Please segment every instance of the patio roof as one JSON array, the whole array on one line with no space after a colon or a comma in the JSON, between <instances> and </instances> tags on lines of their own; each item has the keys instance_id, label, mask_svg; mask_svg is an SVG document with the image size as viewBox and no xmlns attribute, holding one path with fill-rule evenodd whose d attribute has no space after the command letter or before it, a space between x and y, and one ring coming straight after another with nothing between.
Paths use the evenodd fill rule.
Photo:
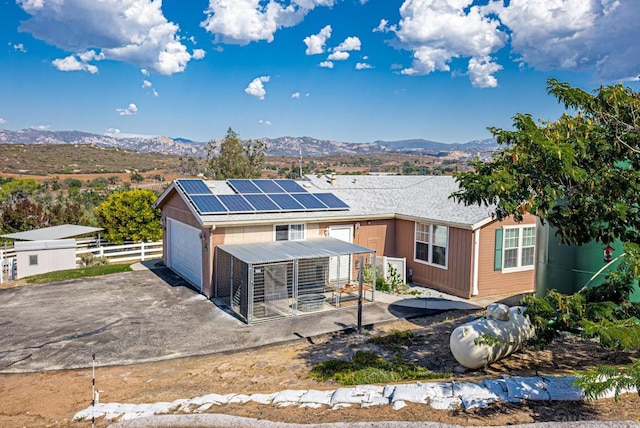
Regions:
<instances>
[{"instance_id":1,"label":"patio roof","mask_svg":"<svg viewBox=\"0 0 640 428\"><path fill-rule=\"evenodd\" d=\"M334 238L325 238L301 241L282 241L262 243L220 245L218 248L243 261L249 264L264 263L283 261L299 259L329 257L352 254L363 254L376 252L374 250L353 244Z\"/></svg>"},{"instance_id":2,"label":"patio roof","mask_svg":"<svg viewBox=\"0 0 640 428\"><path fill-rule=\"evenodd\" d=\"M67 224L64 225L35 229L28 231L14 233L2 235L0 237L17 240L30 241L39 241L54 240L74 237L86 234L98 232L104 230L100 228L84 226Z\"/></svg>"}]
</instances>

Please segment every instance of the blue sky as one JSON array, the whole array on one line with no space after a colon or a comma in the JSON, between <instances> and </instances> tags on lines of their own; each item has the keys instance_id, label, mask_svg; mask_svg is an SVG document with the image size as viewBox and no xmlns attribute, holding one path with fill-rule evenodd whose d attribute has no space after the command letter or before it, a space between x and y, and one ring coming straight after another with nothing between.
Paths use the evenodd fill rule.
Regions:
<instances>
[{"instance_id":1,"label":"blue sky","mask_svg":"<svg viewBox=\"0 0 640 428\"><path fill-rule=\"evenodd\" d=\"M625 0L233 0L0 0L0 127L15 130L29 127L56 130L80 130L100 134L184 137L198 142L223 137L230 126L243 138L303 136L350 142L419 138L454 143L489 137L488 126L510 128L513 114L526 111L543 120L554 120L563 110L545 91L547 77L554 77L590 91L602 85L619 82L640 89L640 0Z\"/></svg>"}]
</instances>

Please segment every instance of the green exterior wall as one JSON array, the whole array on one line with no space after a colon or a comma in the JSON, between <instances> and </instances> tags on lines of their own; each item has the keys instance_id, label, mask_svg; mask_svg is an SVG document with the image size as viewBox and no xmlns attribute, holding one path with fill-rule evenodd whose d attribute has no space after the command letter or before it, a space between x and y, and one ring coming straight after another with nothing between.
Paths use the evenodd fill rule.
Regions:
<instances>
[{"instance_id":1,"label":"green exterior wall","mask_svg":"<svg viewBox=\"0 0 640 428\"><path fill-rule=\"evenodd\" d=\"M543 226L538 222L537 233L536 264L536 294L543 295L553 289L566 294L571 294L577 292L588 283L590 287L600 285L608 272L616 268L620 260L606 264L603 260L604 256L603 251L605 246L600 243L594 242L579 246L561 244L555 234L555 229L546 224ZM610 245L614 248L613 255L614 259L624 252L621 241L616 241ZM640 302L640 287L636 284L635 290L630 297L631 301ZM606 265L605 269L591 281L591 278Z\"/></svg>"}]
</instances>

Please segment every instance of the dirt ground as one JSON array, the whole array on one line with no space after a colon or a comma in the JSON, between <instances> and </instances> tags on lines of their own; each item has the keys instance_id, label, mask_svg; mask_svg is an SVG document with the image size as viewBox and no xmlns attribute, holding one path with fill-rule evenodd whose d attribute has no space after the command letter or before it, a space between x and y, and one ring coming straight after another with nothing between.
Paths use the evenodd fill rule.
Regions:
<instances>
[{"instance_id":1,"label":"dirt ground","mask_svg":"<svg viewBox=\"0 0 640 428\"><path fill-rule=\"evenodd\" d=\"M331 358L348 358L359 350L384 350L364 341L375 335L410 329L426 338L426 345L405 348L403 357L437 372L451 372L458 365L448 348L449 335L455 326L465 322L472 311L451 311L434 316L385 324L360 335L343 333L304 340L295 343L230 354L220 354L117 367L97 367L95 373L96 389L101 391L100 402L148 403L194 397L210 393L266 393L288 389L335 389L337 385L330 382L318 382L308 377L310 368L316 363ZM628 393L617 403L610 398L592 402L528 402L521 404L499 404L486 409L470 411L453 411L435 410L427 405L411 404L396 412L390 405L363 409L354 407L337 410L288 407L284 408L253 403L225 405L213 408L209 411L284 422L310 423L396 420L411 421L431 421L464 425L502 425L548 421L623 420L640 421L640 396ZM0 427L24 427L91 426L90 421L71 422L74 413L91 405L92 369L84 369L24 374L0 374ZM560 375L600 363L624 363L638 355L606 353L593 342L578 342L570 337L563 337L545 351L529 350L517 353L483 370L455 375L458 380L479 381L484 378L499 378L504 375L534 376L543 374ZM99 418L95 424L101 428L109 424Z\"/></svg>"}]
</instances>

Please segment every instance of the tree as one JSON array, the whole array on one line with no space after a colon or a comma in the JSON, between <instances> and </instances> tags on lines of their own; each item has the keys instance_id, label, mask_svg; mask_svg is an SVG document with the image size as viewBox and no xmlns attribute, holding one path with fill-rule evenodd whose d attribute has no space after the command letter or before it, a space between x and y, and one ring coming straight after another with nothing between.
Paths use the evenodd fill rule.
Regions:
<instances>
[{"instance_id":1,"label":"tree","mask_svg":"<svg viewBox=\"0 0 640 428\"><path fill-rule=\"evenodd\" d=\"M489 128L500 146L490 162L473 161L473 171L455 173L461 189L451 197L466 204L495 205L495 218L502 219L511 216L521 221L524 213L532 213L555 228L561 242L579 245L595 240L606 245L618 238L624 242L625 256L617 271L608 275L600 286L581 290L574 295L566 296L553 291L542 297L531 297L526 300L528 314L536 326L538 344L549 342L561 331L581 334L585 338L598 338L603 347L614 349L638 350L640 346L640 304L628 302L629 295L640 274L640 94L619 84L600 88L592 94L550 78L547 89L569 110L554 122L536 122L529 114L516 114L513 124L515 130ZM578 379L588 396L595 397L608 388L614 388L617 393L626 386L633 385L640 389L640 363L624 369L598 368L583 375Z\"/></svg>"},{"instance_id":2,"label":"tree","mask_svg":"<svg viewBox=\"0 0 640 428\"><path fill-rule=\"evenodd\" d=\"M207 165L212 176L218 180L224 180L230 178L259 178L261 175L261 170L264 163L264 156L265 144L260 141L250 141L244 146L236 133L230 127L225 138L220 142L213 140L209 141L206 146L207 156Z\"/></svg>"},{"instance_id":3,"label":"tree","mask_svg":"<svg viewBox=\"0 0 640 428\"><path fill-rule=\"evenodd\" d=\"M105 228L104 238L110 242L120 244L125 241L144 242L161 240L162 236L162 227L160 219L160 211L152 207L156 197L154 191L143 189L132 189L112 193L96 209L99 225Z\"/></svg>"},{"instance_id":4,"label":"tree","mask_svg":"<svg viewBox=\"0 0 640 428\"><path fill-rule=\"evenodd\" d=\"M17 201L9 204L3 204L2 210L0 214L0 230L4 233L10 233L26 231L45 226L46 218L45 209L43 205L25 197Z\"/></svg>"}]
</instances>

